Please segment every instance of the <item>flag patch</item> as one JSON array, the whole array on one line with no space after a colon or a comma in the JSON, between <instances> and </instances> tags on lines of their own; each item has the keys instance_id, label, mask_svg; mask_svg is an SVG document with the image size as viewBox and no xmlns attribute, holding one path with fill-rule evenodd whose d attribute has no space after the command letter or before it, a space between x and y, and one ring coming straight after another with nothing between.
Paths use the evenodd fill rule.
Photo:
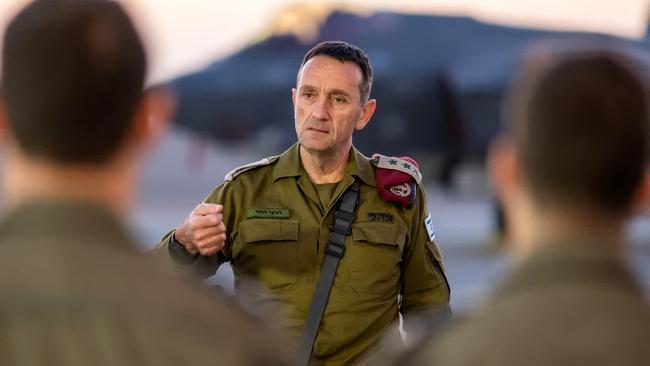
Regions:
<instances>
[{"instance_id":1,"label":"flag patch","mask_svg":"<svg viewBox=\"0 0 650 366\"><path fill-rule=\"evenodd\" d=\"M431 216L431 214L428 214L424 221L424 223L430 239L432 241L434 241L435 237L436 237Z\"/></svg>"}]
</instances>

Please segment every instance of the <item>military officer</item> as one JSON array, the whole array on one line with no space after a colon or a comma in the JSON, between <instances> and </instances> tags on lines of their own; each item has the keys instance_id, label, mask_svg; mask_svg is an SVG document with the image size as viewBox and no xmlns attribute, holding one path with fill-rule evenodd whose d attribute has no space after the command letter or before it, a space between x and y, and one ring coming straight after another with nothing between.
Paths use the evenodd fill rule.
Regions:
<instances>
[{"instance_id":1,"label":"military officer","mask_svg":"<svg viewBox=\"0 0 650 366\"><path fill-rule=\"evenodd\" d=\"M378 156L369 159L354 148L352 142L353 131L364 129L374 113L377 102L369 98L372 81L372 70L365 52L354 45L339 41L319 43L306 54L298 73L296 88L292 90L297 143L281 154L235 169L226 176L224 182L190 213L185 222L165 236L157 250L167 250L174 262L190 266L205 276L213 274L221 263L229 261L235 274L236 288L245 277L259 279L269 290L263 298L278 302L282 318L291 336L297 339L303 331L324 262L339 200L357 181L359 186L359 199L354 220L345 239L345 247L318 330L311 358L313 364L340 365L353 362L376 343L382 334L389 329L395 332L399 313L409 315L418 312L448 307L450 294L416 163L412 160Z\"/></svg>"}]
</instances>

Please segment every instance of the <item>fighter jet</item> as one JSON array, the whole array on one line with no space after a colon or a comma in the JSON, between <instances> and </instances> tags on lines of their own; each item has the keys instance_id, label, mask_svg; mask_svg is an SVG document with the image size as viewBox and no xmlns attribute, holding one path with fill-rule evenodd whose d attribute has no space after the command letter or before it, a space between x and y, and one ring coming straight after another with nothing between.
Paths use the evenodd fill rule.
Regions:
<instances>
[{"instance_id":1,"label":"fighter jet","mask_svg":"<svg viewBox=\"0 0 650 366\"><path fill-rule=\"evenodd\" d=\"M208 65L205 69L172 80L179 93L179 109L175 121L181 126L226 143L253 142L262 152L277 153L295 141L291 93L302 57L314 44L326 40L344 40L360 46L369 54L375 73L372 97L378 100L378 108L370 124L354 136L355 146L368 155L377 152L390 155L408 154L423 162L435 161L442 180L456 163L468 158L482 159L490 140L499 130L501 104L504 91L523 52L536 41L559 38L578 37L620 45L641 53L648 53L650 45L646 39L636 41L607 35L519 28L485 23L466 17L404 14L384 11L362 13L346 10L333 10L321 18L299 14L311 31L307 37L299 29L293 32L272 32L266 37L245 47L235 54Z\"/></svg>"}]
</instances>

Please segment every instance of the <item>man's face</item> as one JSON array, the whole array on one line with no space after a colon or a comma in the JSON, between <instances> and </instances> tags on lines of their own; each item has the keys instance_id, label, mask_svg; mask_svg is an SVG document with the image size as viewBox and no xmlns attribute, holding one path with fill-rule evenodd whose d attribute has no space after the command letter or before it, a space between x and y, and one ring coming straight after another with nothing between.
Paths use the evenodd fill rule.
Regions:
<instances>
[{"instance_id":1,"label":"man's face","mask_svg":"<svg viewBox=\"0 0 650 366\"><path fill-rule=\"evenodd\" d=\"M297 88L293 90L292 97L294 108L295 127L299 142L308 152L320 154L345 153L350 149L352 142L352 134L355 129L360 130L366 125L375 109L375 100L361 102L360 86L363 79L361 70L355 63L347 61L343 62L327 56L320 55L312 58L303 67L299 78Z\"/></svg>"}]
</instances>

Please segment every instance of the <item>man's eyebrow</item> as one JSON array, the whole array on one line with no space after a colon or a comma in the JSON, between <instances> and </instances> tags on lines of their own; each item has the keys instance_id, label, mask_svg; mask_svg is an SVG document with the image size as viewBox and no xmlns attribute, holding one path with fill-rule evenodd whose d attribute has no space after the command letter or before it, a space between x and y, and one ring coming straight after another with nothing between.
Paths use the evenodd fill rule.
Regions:
<instances>
[{"instance_id":1,"label":"man's eyebrow","mask_svg":"<svg viewBox=\"0 0 650 366\"><path fill-rule=\"evenodd\" d=\"M328 96L329 95L333 95L344 96L348 98L352 98L352 95L346 91L339 89L335 88L327 91ZM317 89L314 85L305 84L300 86L297 90L300 91L306 91L317 90Z\"/></svg>"},{"instance_id":2,"label":"man's eyebrow","mask_svg":"<svg viewBox=\"0 0 650 366\"><path fill-rule=\"evenodd\" d=\"M314 86L310 85L306 84L308 85L300 85L302 86L298 87L298 90L314 90L317 88Z\"/></svg>"},{"instance_id":3,"label":"man's eyebrow","mask_svg":"<svg viewBox=\"0 0 650 366\"><path fill-rule=\"evenodd\" d=\"M343 95L341 96L351 97L351 95L347 92L343 90L337 89L332 89L328 91L328 94L333 95Z\"/></svg>"}]
</instances>

